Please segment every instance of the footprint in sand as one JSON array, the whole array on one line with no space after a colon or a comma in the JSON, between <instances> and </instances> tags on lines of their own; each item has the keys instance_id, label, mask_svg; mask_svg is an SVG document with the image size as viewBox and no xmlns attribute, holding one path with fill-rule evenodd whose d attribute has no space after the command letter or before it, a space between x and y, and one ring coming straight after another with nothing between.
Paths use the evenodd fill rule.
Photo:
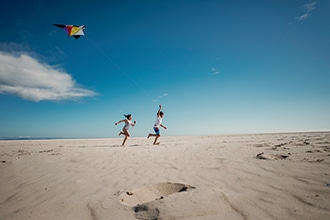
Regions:
<instances>
[{"instance_id":1,"label":"footprint in sand","mask_svg":"<svg viewBox=\"0 0 330 220\"><path fill-rule=\"evenodd\" d=\"M176 193L182 192L195 188L189 185L178 183L172 183L168 182L166 183L161 183L149 186L144 187L129 191L126 191L119 196L120 198L120 202L125 205L133 207L142 204L155 200L159 200L164 198L164 196L167 196L171 194Z\"/></svg>"},{"instance_id":2,"label":"footprint in sand","mask_svg":"<svg viewBox=\"0 0 330 220\"><path fill-rule=\"evenodd\" d=\"M128 206L133 207L135 217L138 219L158 219L160 213L159 208L145 204L152 201L164 199L165 196L172 194L186 191L195 187L189 185L177 183L172 183L168 182L166 183L161 183L153 185L140 188L130 191L125 191L119 195L121 203Z\"/></svg>"},{"instance_id":3,"label":"footprint in sand","mask_svg":"<svg viewBox=\"0 0 330 220\"><path fill-rule=\"evenodd\" d=\"M257 153L256 158L264 160L272 160L285 159L289 157L288 155L272 154L264 154L263 152L258 154Z\"/></svg>"}]
</instances>

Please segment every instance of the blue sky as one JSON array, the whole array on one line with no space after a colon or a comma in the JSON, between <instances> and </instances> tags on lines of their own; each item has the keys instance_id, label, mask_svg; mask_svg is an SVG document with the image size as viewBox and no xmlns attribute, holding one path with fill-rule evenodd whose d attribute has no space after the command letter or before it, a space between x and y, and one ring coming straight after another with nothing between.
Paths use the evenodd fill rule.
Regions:
<instances>
[{"instance_id":1,"label":"blue sky","mask_svg":"<svg viewBox=\"0 0 330 220\"><path fill-rule=\"evenodd\" d=\"M169 128L162 135L203 135L273 132L316 131L330 130L330 2L326 0L313 1L303 0L201 1L165 0L141 1L52 1L32 0L27 2L5 0L0 10L0 137L28 136L33 137L116 137L123 125L114 126L115 122L123 119L123 114L131 113L138 124L130 129L132 136L146 136L152 129L159 103L163 105L165 116L162 123ZM64 30L54 27L52 23L86 25L85 35L78 39L67 36Z\"/></svg>"}]
</instances>

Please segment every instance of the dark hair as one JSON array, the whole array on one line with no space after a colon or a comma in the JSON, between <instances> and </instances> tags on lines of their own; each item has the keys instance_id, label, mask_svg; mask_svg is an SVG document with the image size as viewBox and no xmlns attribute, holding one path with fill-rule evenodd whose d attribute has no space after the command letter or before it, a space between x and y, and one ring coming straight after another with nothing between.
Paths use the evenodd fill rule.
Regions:
<instances>
[{"instance_id":1,"label":"dark hair","mask_svg":"<svg viewBox=\"0 0 330 220\"><path fill-rule=\"evenodd\" d=\"M127 119L132 116L130 115L132 114L125 115L124 113L124 115Z\"/></svg>"},{"instance_id":2,"label":"dark hair","mask_svg":"<svg viewBox=\"0 0 330 220\"><path fill-rule=\"evenodd\" d=\"M160 115L164 115L164 112L160 111L159 114Z\"/></svg>"}]
</instances>

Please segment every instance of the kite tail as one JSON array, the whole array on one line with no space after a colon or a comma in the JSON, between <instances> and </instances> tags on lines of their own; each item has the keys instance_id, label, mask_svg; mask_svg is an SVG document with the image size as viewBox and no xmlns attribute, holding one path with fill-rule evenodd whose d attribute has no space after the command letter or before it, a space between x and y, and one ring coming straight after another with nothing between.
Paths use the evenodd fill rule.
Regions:
<instances>
[{"instance_id":1,"label":"kite tail","mask_svg":"<svg viewBox=\"0 0 330 220\"><path fill-rule=\"evenodd\" d=\"M116 63L115 63L113 59L106 54L85 35L83 35L99 52L115 66L124 76L128 79L137 87L147 96L152 99L152 98L135 80L131 77Z\"/></svg>"}]
</instances>

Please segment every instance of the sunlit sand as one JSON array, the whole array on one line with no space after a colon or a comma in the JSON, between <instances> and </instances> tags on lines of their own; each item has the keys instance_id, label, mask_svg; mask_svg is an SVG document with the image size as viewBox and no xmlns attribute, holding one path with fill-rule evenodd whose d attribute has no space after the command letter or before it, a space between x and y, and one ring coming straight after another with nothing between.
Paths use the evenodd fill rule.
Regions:
<instances>
[{"instance_id":1,"label":"sunlit sand","mask_svg":"<svg viewBox=\"0 0 330 220\"><path fill-rule=\"evenodd\" d=\"M178 137L161 137L161 145L154 146L151 139L131 137L125 147L120 146L123 138L101 139L0 141L0 219L51 219L163 219L255 219L329 219L330 213L330 132L317 132L313 133L295 133Z\"/></svg>"}]
</instances>

